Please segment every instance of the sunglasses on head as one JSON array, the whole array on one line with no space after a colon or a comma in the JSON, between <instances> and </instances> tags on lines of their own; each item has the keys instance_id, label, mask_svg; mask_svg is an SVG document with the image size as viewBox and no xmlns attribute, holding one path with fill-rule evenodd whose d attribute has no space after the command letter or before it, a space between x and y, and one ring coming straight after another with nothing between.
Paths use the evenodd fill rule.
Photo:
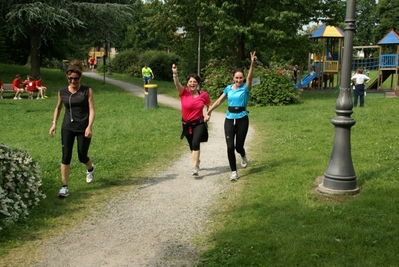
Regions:
<instances>
[{"instance_id":1,"label":"sunglasses on head","mask_svg":"<svg viewBox=\"0 0 399 267\"><path fill-rule=\"evenodd\" d=\"M81 78L79 77L68 77L66 78L70 81L77 81Z\"/></svg>"}]
</instances>

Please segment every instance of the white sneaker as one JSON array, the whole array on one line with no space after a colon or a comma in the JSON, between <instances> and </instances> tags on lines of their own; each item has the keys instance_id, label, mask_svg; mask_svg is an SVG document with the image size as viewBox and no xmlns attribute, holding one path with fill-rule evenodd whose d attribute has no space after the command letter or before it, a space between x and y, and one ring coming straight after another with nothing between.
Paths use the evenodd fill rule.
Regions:
<instances>
[{"instance_id":1,"label":"white sneaker","mask_svg":"<svg viewBox=\"0 0 399 267\"><path fill-rule=\"evenodd\" d=\"M200 167L194 167L192 170L192 175L194 176L198 176L199 168Z\"/></svg>"},{"instance_id":2,"label":"white sneaker","mask_svg":"<svg viewBox=\"0 0 399 267\"><path fill-rule=\"evenodd\" d=\"M248 164L248 161L245 155L243 158L242 156L241 162L241 166L244 168L246 168Z\"/></svg>"},{"instance_id":3,"label":"white sneaker","mask_svg":"<svg viewBox=\"0 0 399 267\"><path fill-rule=\"evenodd\" d=\"M22 99L19 95L18 100Z\"/></svg>"},{"instance_id":4,"label":"white sneaker","mask_svg":"<svg viewBox=\"0 0 399 267\"><path fill-rule=\"evenodd\" d=\"M69 194L68 188L66 187L62 187L59 192L58 195L59 198L64 198L68 196Z\"/></svg>"},{"instance_id":5,"label":"white sneaker","mask_svg":"<svg viewBox=\"0 0 399 267\"><path fill-rule=\"evenodd\" d=\"M42 98L38 97L35 99L39 100Z\"/></svg>"},{"instance_id":6,"label":"white sneaker","mask_svg":"<svg viewBox=\"0 0 399 267\"><path fill-rule=\"evenodd\" d=\"M91 172L87 171L86 174L86 182L89 183L93 182L94 178L95 166L94 164L92 165L93 169Z\"/></svg>"},{"instance_id":7,"label":"white sneaker","mask_svg":"<svg viewBox=\"0 0 399 267\"><path fill-rule=\"evenodd\" d=\"M16 100L19 98L15 97L12 99Z\"/></svg>"},{"instance_id":8,"label":"white sneaker","mask_svg":"<svg viewBox=\"0 0 399 267\"><path fill-rule=\"evenodd\" d=\"M3 99L3 96L0 96L0 99Z\"/></svg>"},{"instance_id":9,"label":"white sneaker","mask_svg":"<svg viewBox=\"0 0 399 267\"><path fill-rule=\"evenodd\" d=\"M230 179L231 181L235 181L239 178L238 177L237 171L233 171L231 174Z\"/></svg>"}]
</instances>

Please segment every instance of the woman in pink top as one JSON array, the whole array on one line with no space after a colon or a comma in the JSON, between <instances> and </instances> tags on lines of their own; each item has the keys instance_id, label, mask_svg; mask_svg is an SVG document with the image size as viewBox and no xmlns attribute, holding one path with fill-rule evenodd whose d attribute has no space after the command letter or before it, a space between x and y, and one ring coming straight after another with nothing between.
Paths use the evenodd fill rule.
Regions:
<instances>
[{"instance_id":1,"label":"woman in pink top","mask_svg":"<svg viewBox=\"0 0 399 267\"><path fill-rule=\"evenodd\" d=\"M209 109L210 103L210 98L207 93L199 89L200 77L196 74L190 74L187 78L187 86L185 87L179 83L177 67L174 63L172 66L173 78L176 88L177 89L181 100L182 122L183 131L180 139L186 137L192 154L192 164L193 166L192 175L198 176L200 157L200 142L207 142L208 136L207 125L204 120L203 110L205 106Z\"/></svg>"}]
</instances>

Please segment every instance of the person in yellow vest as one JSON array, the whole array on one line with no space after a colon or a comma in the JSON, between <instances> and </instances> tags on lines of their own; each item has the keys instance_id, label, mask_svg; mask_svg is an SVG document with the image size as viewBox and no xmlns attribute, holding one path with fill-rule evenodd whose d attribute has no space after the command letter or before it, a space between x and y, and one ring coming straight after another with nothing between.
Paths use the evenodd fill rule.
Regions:
<instances>
[{"instance_id":1,"label":"person in yellow vest","mask_svg":"<svg viewBox=\"0 0 399 267\"><path fill-rule=\"evenodd\" d=\"M149 84L152 78L153 80L154 76L154 75L150 67L147 66L147 64L144 64L144 67L142 69L142 74L144 83L144 87L147 84Z\"/></svg>"}]
</instances>

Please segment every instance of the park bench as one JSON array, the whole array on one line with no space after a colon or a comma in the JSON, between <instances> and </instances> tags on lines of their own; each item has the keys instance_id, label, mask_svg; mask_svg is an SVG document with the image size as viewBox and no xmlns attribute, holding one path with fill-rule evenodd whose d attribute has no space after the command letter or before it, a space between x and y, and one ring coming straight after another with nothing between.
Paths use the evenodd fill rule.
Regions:
<instances>
[{"instance_id":1,"label":"park bench","mask_svg":"<svg viewBox=\"0 0 399 267\"><path fill-rule=\"evenodd\" d=\"M4 93L15 93L12 89L12 84L3 84Z\"/></svg>"}]
</instances>

